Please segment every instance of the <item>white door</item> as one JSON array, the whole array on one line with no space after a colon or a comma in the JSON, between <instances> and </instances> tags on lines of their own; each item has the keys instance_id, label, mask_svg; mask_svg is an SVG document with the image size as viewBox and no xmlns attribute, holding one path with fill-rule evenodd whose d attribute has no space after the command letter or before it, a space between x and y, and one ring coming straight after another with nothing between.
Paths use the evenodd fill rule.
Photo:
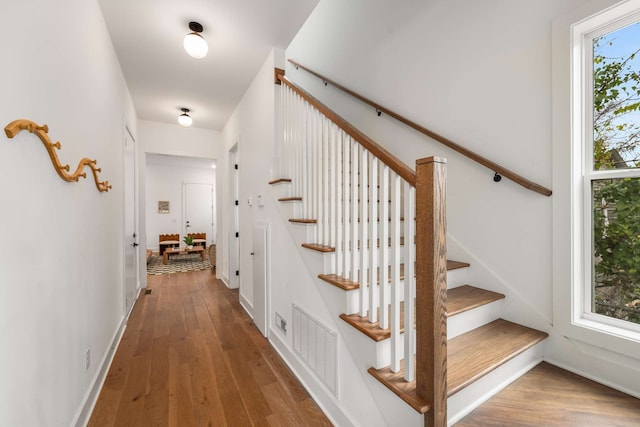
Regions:
<instances>
[{"instance_id":1,"label":"white door","mask_svg":"<svg viewBox=\"0 0 640 427\"><path fill-rule=\"evenodd\" d=\"M263 335L267 337L268 330L267 326L268 314L267 300L268 272L268 252L269 248L268 233L268 223L264 222L255 222L253 230L253 249L252 253L253 265L253 274L254 288L253 292L254 298L254 323Z\"/></svg>"},{"instance_id":2,"label":"white door","mask_svg":"<svg viewBox=\"0 0 640 427\"><path fill-rule=\"evenodd\" d=\"M184 211L184 235L191 233L206 233L207 245L211 243L213 239L213 186L209 184L185 183L183 189L185 210Z\"/></svg>"},{"instance_id":3,"label":"white door","mask_svg":"<svg viewBox=\"0 0 640 427\"><path fill-rule=\"evenodd\" d=\"M229 233L229 272L230 288L239 288L240 284L239 276L240 242L239 236L240 232L239 188L238 159L238 146L236 143L229 153L230 160L229 164L232 169L230 175L231 213L230 211L231 225L231 229Z\"/></svg>"},{"instance_id":4,"label":"white door","mask_svg":"<svg viewBox=\"0 0 640 427\"><path fill-rule=\"evenodd\" d=\"M123 285L124 313L129 314L137 295L138 259L138 252L137 248L138 244L135 219L136 215L135 192L136 181L135 178L135 142L129 133L125 128L124 151L124 188L123 188L124 200L124 281Z\"/></svg>"}]
</instances>

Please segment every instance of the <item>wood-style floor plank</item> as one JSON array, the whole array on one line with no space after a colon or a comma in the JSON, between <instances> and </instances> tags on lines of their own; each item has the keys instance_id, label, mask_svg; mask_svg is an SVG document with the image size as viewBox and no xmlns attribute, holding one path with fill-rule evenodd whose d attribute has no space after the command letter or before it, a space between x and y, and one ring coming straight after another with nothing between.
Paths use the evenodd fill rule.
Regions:
<instances>
[{"instance_id":1,"label":"wood-style floor plank","mask_svg":"<svg viewBox=\"0 0 640 427\"><path fill-rule=\"evenodd\" d=\"M541 363L457 423L455 427L505 426L586 427L609 427L614 426L627 427L640 425L640 400L547 363Z\"/></svg>"},{"instance_id":2,"label":"wood-style floor plank","mask_svg":"<svg viewBox=\"0 0 640 427\"><path fill-rule=\"evenodd\" d=\"M171 427L228 426L278 426L299 425L332 426L329 421L268 342L259 332L239 304L237 291L227 289L210 270L147 277L149 293L140 296L132 312L88 425L92 427L115 426L167 426Z\"/></svg>"}]
</instances>

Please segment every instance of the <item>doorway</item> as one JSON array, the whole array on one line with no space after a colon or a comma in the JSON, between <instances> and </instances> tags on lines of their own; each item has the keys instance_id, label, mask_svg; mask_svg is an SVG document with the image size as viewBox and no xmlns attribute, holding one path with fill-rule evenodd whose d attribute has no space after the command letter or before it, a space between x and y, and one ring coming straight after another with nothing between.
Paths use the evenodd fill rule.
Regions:
<instances>
[{"instance_id":1,"label":"doorway","mask_svg":"<svg viewBox=\"0 0 640 427\"><path fill-rule=\"evenodd\" d=\"M123 290L123 311L125 315L128 315L137 297L138 287L138 279L139 259L137 247L138 245L138 237L136 223L136 187L135 140L132 135L127 126L125 125L123 154L124 174L123 180L124 186L123 190L124 198L124 267Z\"/></svg>"},{"instance_id":2,"label":"doorway","mask_svg":"<svg viewBox=\"0 0 640 427\"><path fill-rule=\"evenodd\" d=\"M213 185L200 183L185 183L183 187L184 209L184 235L191 233L206 233L207 242L207 246L213 243L214 219L214 214Z\"/></svg>"}]
</instances>

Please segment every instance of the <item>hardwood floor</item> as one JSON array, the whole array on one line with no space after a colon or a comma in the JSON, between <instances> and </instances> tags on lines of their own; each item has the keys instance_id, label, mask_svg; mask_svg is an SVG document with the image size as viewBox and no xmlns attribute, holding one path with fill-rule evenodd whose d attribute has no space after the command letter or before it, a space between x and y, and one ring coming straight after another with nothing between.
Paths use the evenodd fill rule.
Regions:
<instances>
[{"instance_id":1,"label":"hardwood floor","mask_svg":"<svg viewBox=\"0 0 640 427\"><path fill-rule=\"evenodd\" d=\"M640 426L640 400L546 363L541 363L460 421L454 426L461 427L493 426L598 427L618 426L623 427Z\"/></svg>"},{"instance_id":2,"label":"hardwood floor","mask_svg":"<svg viewBox=\"0 0 640 427\"><path fill-rule=\"evenodd\" d=\"M328 420L281 359L253 324L238 303L238 292L227 289L209 270L147 277L150 294L140 296L134 308L88 425L94 427L113 426L332 426Z\"/></svg>"}]
</instances>

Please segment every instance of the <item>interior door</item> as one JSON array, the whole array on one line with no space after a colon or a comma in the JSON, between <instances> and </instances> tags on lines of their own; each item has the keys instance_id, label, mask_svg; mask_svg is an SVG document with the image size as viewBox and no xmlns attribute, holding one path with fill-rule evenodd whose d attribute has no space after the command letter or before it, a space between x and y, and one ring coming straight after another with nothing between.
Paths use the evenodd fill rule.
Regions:
<instances>
[{"instance_id":1,"label":"interior door","mask_svg":"<svg viewBox=\"0 0 640 427\"><path fill-rule=\"evenodd\" d=\"M267 293L268 279L268 250L269 246L268 235L268 223L264 222L255 222L253 229L253 251L252 251L254 288L253 292L254 298L254 323L263 335L267 337L268 330L267 326L268 316Z\"/></svg>"},{"instance_id":2,"label":"interior door","mask_svg":"<svg viewBox=\"0 0 640 427\"><path fill-rule=\"evenodd\" d=\"M230 184L231 204L230 208L231 228L229 232L229 279L231 288L239 288L240 284L240 280L239 276L240 272L240 217L239 194L238 154L238 146L236 143L229 153L229 163L232 169L230 175Z\"/></svg>"},{"instance_id":3,"label":"interior door","mask_svg":"<svg viewBox=\"0 0 640 427\"><path fill-rule=\"evenodd\" d=\"M136 215L135 192L136 181L135 178L135 142L127 129L125 129L124 148L123 152L124 160L124 186L123 190L124 198L124 268L123 295L124 313L129 314L137 295L138 259L136 223L135 222Z\"/></svg>"},{"instance_id":4,"label":"interior door","mask_svg":"<svg viewBox=\"0 0 640 427\"><path fill-rule=\"evenodd\" d=\"M183 188L185 205L184 218L184 235L191 233L206 233L207 241L207 245L213 240L213 186L210 184L186 183Z\"/></svg>"}]
</instances>

